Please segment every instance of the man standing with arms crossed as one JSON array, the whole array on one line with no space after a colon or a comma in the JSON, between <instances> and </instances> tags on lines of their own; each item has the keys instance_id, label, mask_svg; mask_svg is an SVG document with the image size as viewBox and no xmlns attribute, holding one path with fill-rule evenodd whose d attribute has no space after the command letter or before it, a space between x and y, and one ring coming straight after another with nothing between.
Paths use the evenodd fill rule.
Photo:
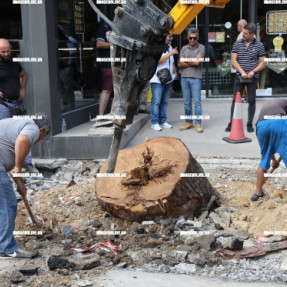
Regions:
<instances>
[{"instance_id":1,"label":"man standing with arms crossed","mask_svg":"<svg viewBox=\"0 0 287 287\"><path fill-rule=\"evenodd\" d=\"M245 84L247 87L249 108L248 106L248 113L247 132L254 132L254 129L252 125L255 113L256 105L256 88L259 76L259 72L265 68L266 64L264 60L265 58L265 50L263 44L255 39L254 36L256 32L256 24L250 23L245 25L243 31L243 39L235 42L233 46L232 53L232 65L237 71L236 78L234 84L234 94L231 109L230 121L225 131L230 133L233 114L234 106L236 94L238 91L242 95Z\"/></svg>"},{"instance_id":2,"label":"man standing with arms crossed","mask_svg":"<svg viewBox=\"0 0 287 287\"><path fill-rule=\"evenodd\" d=\"M201 124L201 119L198 117L202 115L201 96L202 74L202 60L205 54L205 47L198 43L199 36L199 32L197 28L192 28L188 30L188 35L189 45L183 46L180 52L180 60L178 63L178 67L183 69L181 79L181 84L184 102L185 116L190 117L192 116L192 100L193 98L195 113L196 117L195 122L196 131L200 133L204 131L203 130ZM193 123L192 119L186 119L186 123L180 127L181 131L189 129L193 127Z\"/></svg>"}]
</instances>

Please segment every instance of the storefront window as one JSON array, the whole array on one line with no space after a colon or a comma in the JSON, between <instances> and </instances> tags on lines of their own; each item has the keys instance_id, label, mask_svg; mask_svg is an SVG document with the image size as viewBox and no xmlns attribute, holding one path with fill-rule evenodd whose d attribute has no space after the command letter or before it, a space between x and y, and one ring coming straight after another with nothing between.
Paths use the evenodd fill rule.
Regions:
<instances>
[{"instance_id":1,"label":"storefront window","mask_svg":"<svg viewBox=\"0 0 287 287\"><path fill-rule=\"evenodd\" d=\"M260 88L269 90L270 95L275 96L286 96L287 78L287 61L279 61L279 60L287 57L287 49L286 45L287 33L287 5L270 5L264 4L264 0L260 0L258 4L258 28L260 40L264 44L266 51L268 60L274 59L274 58L280 62L273 61L267 63L267 66L262 73L260 80Z\"/></svg>"},{"instance_id":2,"label":"storefront window","mask_svg":"<svg viewBox=\"0 0 287 287\"><path fill-rule=\"evenodd\" d=\"M100 24L98 23L99 19L88 3L79 1L69 0L57 0L57 18L58 40L58 53L59 71L61 94L61 108L63 113L96 103L99 98L99 86L100 88L99 76L94 53L94 41ZM75 7L75 3L81 5Z\"/></svg>"},{"instance_id":3,"label":"storefront window","mask_svg":"<svg viewBox=\"0 0 287 287\"><path fill-rule=\"evenodd\" d=\"M21 5L17 4L12 4L12 0L1 0L0 3L0 38L5 38L9 40L12 39L22 39L22 33L21 12Z\"/></svg>"}]
</instances>

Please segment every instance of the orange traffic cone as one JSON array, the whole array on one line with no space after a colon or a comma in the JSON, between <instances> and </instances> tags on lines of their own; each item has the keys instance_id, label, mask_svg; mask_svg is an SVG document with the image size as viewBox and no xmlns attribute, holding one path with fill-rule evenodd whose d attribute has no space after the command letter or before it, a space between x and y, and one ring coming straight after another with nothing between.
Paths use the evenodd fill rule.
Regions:
<instances>
[{"instance_id":1,"label":"orange traffic cone","mask_svg":"<svg viewBox=\"0 0 287 287\"><path fill-rule=\"evenodd\" d=\"M241 97L240 92L237 92L236 96L234 109L232 123L231 132L229 137L225 137L222 139L226 141L229 143L241 143L249 142L253 141L249 138L245 137L243 127L242 113L241 102Z\"/></svg>"}]
</instances>

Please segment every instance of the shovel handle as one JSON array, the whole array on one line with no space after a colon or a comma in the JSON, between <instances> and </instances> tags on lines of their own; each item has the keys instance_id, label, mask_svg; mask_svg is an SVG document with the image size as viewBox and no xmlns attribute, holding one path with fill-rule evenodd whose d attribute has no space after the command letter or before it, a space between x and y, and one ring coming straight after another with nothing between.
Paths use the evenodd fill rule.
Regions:
<instances>
[{"instance_id":1,"label":"shovel handle","mask_svg":"<svg viewBox=\"0 0 287 287\"><path fill-rule=\"evenodd\" d=\"M22 198L24 202L30 216L33 223L36 224L37 224L37 221L36 221L32 211L25 195L22 195Z\"/></svg>"},{"instance_id":2,"label":"shovel handle","mask_svg":"<svg viewBox=\"0 0 287 287\"><path fill-rule=\"evenodd\" d=\"M23 200L25 204L26 208L27 209L31 219L33 223L37 225L38 224L36 220L35 219L34 215L27 200L26 195L23 195L21 194ZM16 184L18 189L22 190L23 188L23 182L18 178L14 178L11 172L9 172L10 175L14 180Z\"/></svg>"}]
</instances>

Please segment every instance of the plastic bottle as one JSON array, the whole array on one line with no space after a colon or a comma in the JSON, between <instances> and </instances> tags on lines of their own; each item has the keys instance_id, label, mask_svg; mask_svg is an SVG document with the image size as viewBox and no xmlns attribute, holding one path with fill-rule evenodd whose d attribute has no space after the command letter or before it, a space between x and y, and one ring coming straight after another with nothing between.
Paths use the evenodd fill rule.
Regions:
<instances>
[{"instance_id":1,"label":"plastic bottle","mask_svg":"<svg viewBox=\"0 0 287 287\"><path fill-rule=\"evenodd\" d=\"M62 133L65 133L67 131L67 127L66 122L64 118L62 118Z\"/></svg>"}]
</instances>

